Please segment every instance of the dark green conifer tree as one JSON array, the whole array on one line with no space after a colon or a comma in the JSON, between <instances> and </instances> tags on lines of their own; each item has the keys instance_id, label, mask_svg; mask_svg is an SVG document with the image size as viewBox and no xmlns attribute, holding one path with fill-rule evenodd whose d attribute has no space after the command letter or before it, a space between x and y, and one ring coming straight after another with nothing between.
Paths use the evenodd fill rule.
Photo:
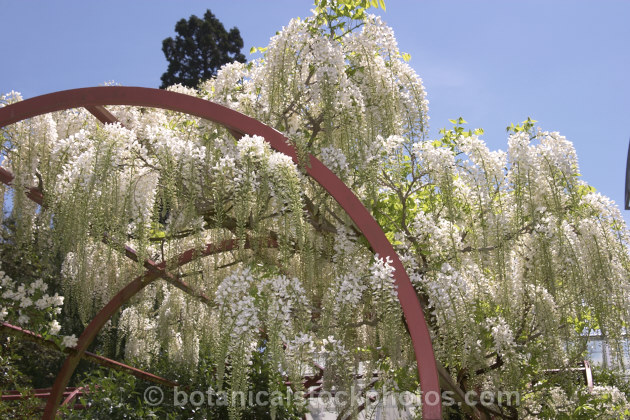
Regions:
<instances>
[{"instance_id":1,"label":"dark green conifer tree","mask_svg":"<svg viewBox=\"0 0 630 420\"><path fill-rule=\"evenodd\" d=\"M178 35L174 38L170 37L163 40L162 49L169 64L166 72L161 76L162 88L178 83L190 87L196 87L202 81L210 78L215 75L218 69L223 65L234 61L245 62L245 56L240 52L243 45L239 30L235 27L227 31L223 25L210 10L206 10L202 20L194 14L188 20L182 19L176 23L175 30Z\"/></svg>"}]
</instances>

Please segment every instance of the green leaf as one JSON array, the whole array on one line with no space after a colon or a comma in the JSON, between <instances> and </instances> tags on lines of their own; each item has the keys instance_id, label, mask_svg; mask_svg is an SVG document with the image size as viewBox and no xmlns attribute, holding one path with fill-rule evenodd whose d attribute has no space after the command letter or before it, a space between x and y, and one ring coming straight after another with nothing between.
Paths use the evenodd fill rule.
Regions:
<instances>
[{"instance_id":1,"label":"green leaf","mask_svg":"<svg viewBox=\"0 0 630 420\"><path fill-rule=\"evenodd\" d=\"M411 55L408 53L404 53L402 54L402 58L405 62L409 62L411 58Z\"/></svg>"},{"instance_id":2,"label":"green leaf","mask_svg":"<svg viewBox=\"0 0 630 420\"><path fill-rule=\"evenodd\" d=\"M383 0L379 0L380 7L384 10L382 11L386 11L385 1Z\"/></svg>"},{"instance_id":3,"label":"green leaf","mask_svg":"<svg viewBox=\"0 0 630 420\"><path fill-rule=\"evenodd\" d=\"M164 230L162 228L161 224L157 222L154 222L151 224L150 235L151 236L155 238L165 238L166 235Z\"/></svg>"}]
</instances>

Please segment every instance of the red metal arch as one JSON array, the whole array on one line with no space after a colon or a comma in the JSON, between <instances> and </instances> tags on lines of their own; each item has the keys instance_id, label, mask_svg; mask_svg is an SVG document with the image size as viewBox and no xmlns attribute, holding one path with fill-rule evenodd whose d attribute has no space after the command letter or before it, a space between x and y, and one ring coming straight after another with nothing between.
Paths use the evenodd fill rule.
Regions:
<instances>
[{"instance_id":1,"label":"red metal arch","mask_svg":"<svg viewBox=\"0 0 630 420\"><path fill-rule=\"evenodd\" d=\"M295 149L290 145L287 138L274 129L254 119L215 103L191 96L173 92L147 88L110 86L77 89L57 92L33 98L0 108L0 128L25 119L51 112L80 107L102 110L104 105L124 105L160 108L188 114L218 123L237 135L260 135L275 150L289 156L297 163L298 159ZM423 398L423 419L441 419L441 405L438 372L429 332L420 302L401 261L379 225L351 190L331 171L311 154L305 171L330 194L347 213L371 245L372 249L382 257L390 257L393 262L395 283L398 287L398 296L408 327L415 352L420 382L424 395L431 394L430 398ZM76 366L71 366L76 357L69 357L58 375L47 403L44 418L54 418L64 390ZM88 333L91 337L78 344L76 355L82 355L99 330ZM139 283L134 289L141 290Z\"/></svg>"}]
</instances>

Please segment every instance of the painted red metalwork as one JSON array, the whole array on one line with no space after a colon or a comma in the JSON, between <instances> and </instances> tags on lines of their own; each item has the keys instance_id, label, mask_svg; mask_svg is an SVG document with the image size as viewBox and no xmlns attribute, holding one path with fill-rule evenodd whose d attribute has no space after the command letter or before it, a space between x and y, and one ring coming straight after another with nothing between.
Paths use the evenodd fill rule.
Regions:
<instances>
[{"instance_id":1,"label":"painted red metalwork","mask_svg":"<svg viewBox=\"0 0 630 420\"><path fill-rule=\"evenodd\" d=\"M102 366L125 372L144 380L170 387L174 387L179 385L177 382L171 381L153 374L99 355L86 351L82 358ZM46 339L40 335L3 321L0 325L0 329L11 334L21 336L29 340L59 351L59 347L51 340ZM73 353L77 351L73 348L66 348L65 353Z\"/></svg>"},{"instance_id":2,"label":"painted red metalwork","mask_svg":"<svg viewBox=\"0 0 630 420\"><path fill-rule=\"evenodd\" d=\"M212 304L211 300L201 292L195 290L180 279L169 274L164 271L167 267L180 267L199 258L234 249L239 245L236 239L224 240L219 246L215 244L208 244L201 250L193 248L183 252L174 258L159 264L147 259L142 264L148 271L143 275L151 281L161 277L176 287L206 304ZM143 379L171 387L178 386L177 383L126 365L94 354L86 351L81 357L91 360L101 365L118 370L123 370L133 375ZM41 339L43 344L49 342L38 335L7 323L1 323L0 328L8 329L15 333L21 333L31 339ZM137 252L129 246L119 246L127 258L135 262L139 261ZM98 111L97 119L103 116L104 123L111 123L118 122L115 117L102 107L98 107L104 109ZM0 167L0 181L10 186L14 176L6 169ZM39 190L32 188L27 191L27 195L32 200L41 204L43 196ZM279 247L276 239L268 238L257 242L268 247ZM101 325L85 345L85 349L89 346L102 327ZM246 248L250 248L252 244L251 238L247 237L243 245ZM112 243L108 236L103 236L103 243L117 245ZM67 353L77 352L75 348L66 348ZM131 297L141 290L134 288ZM33 190L38 191L37 196L28 192ZM49 343L57 349L57 344ZM112 300L118 299L116 295ZM48 392L46 398L52 393Z\"/></svg>"},{"instance_id":3,"label":"painted red metalwork","mask_svg":"<svg viewBox=\"0 0 630 420\"><path fill-rule=\"evenodd\" d=\"M27 197L37 204L42 205L43 203L43 196L41 191L34 187L32 187L25 191ZM11 172L5 169L0 167L0 182L10 186L13 182L14 176Z\"/></svg>"},{"instance_id":4,"label":"painted red metalwork","mask_svg":"<svg viewBox=\"0 0 630 420\"><path fill-rule=\"evenodd\" d=\"M87 110L98 119L101 123L106 124L108 123L113 124L119 122L116 117L112 114L103 106L86 106L85 109Z\"/></svg>"},{"instance_id":5,"label":"painted red metalwork","mask_svg":"<svg viewBox=\"0 0 630 420\"><path fill-rule=\"evenodd\" d=\"M146 259L144 264L148 269L143 276L147 284L161 277L166 277L171 284L207 304L212 302L207 296L194 290L180 279L171 277L164 271L166 267L180 267L199 258L238 248L238 242L232 238L224 241L218 245L208 243L205 248L201 250L193 248L183 252L171 260L158 264ZM104 357L85 351L81 357L103 366L123 371L142 379L170 387L178 386L178 383ZM10 324L4 322L0 324L0 329L5 329L13 333L19 334L44 345L49 344L57 350L57 345L39 335ZM3 400L12 400L32 397L41 398L49 398L53 388L24 397L16 392L1 396ZM132 282L116 296L112 300L120 303L119 307L109 311L112 315L127 301L119 299L119 295L127 289L131 290L131 297L141 290L136 279ZM125 247L124 252L131 260L138 261L137 252L129 247ZM102 327L102 324L95 333L83 343L85 349L89 346ZM266 242L267 247L278 247L277 241L269 238ZM252 242L248 237L244 244L244 248L250 248ZM78 348L66 348L67 353L76 354ZM66 396L69 390L75 389L67 386L62 393L62 397ZM323 374L323 368L317 366L321 371L319 375ZM67 404L67 399L62 405ZM99 318L100 312L95 318ZM107 319L111 318L110 314Z\"/></svg>"},{"instance_id":6,"label":"painted red metalwork","mask_svg":"<svg viewBox=\"0 0 630 420\"><path fill-rule=\"evenodd\" d=\"M151 267L143 275L136 278L126 286L100 310L80 336L75 347L75 352L67 357L56 378L42 418L52 420L55 416L61 396L77 366L83 354L109 319L130 299L151 283L161 277L175 278L165 270L166 262L158 264L150 260L145 260L145 265ZM232 249L237 245L235 240L227 240L217 245L207 246L203 254L207 255ZM127 252L137 257L136 253L130 248L126 248Z\"/></svg>"},{"instance_id":7,"label":"painted red metalwork","mask_svg":"<svg viewBox=\"0 0 630 420\"><path fill-rule=\"evenodd\" d=\"M23 395L18 391L3 391L4 393L1 398L2 401L12 401L33 398L47 399L50 395L52 388L45 388L41 389L32 389L30 394ZM69 387L64 391L64 397L74 392L81 388Z\"/></svg>"},{"instance_id":8,"label":"painted red metalwork","mask_svg":"<svg viewBox=\"0 0 630 420\"><path fill-rule=\"evenodd\" d=\"M67 405L71 402L77 397L86 393L90 391L85 387L79 387L70 392L66 397L61 404L61 406L63 406Z\"/></svg>"},{"instance_id":9,"label":"painted red metalwork","mask_svg":"<svg viewBox=\"0 0 630 420\"><path fill-rule=\"evenodd\" d=\"M78 89L53 93L15 103L0 109L0 128L31 117L51 112L80 107L101 112L104 105L125 105L161 108L188 114L212 121L225 127L236 136L249 135L258 135L263 137L273 149L289 156L298 164L298 155L285 136L274 129L256 120L217 104L198 98L174 92L146 88L110 86ZM350 217L374 250L382 258L390 257L395 270L394 276L398 291L398 296L410 334L416 357L421 387L423 391L423 419L441 419L441 402L438 372L428 329L420 301L398 256L379 225L351 190L331 171L311 154L306 170L338 203ZM53 419L62 394L79 360L74 355L69 357L59 373L46 407L44 418ZM121 291L102 311L104 316L143 288L145 280L137 278ZM107 319L99 318L100 312L80 337L90 342ZM109 116L102 114L99 120L106 121ZM85 347L81 349L77 348L77 354L85 351Z\"/></svg>"}]
</instances>

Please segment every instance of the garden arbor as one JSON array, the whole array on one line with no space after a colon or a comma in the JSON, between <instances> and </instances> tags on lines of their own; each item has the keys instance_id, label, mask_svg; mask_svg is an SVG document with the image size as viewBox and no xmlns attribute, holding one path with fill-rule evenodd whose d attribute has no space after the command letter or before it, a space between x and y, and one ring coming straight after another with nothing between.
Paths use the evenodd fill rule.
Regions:
<instances>
[{"instance_id":1,"label":"garden arbor","mask_svg":"<svg viewBox=\"0 0 630 420\"><path fill-rule=\"evenodd\" d=\"M260 136L276 151L287 155L296 163L300 163L297 152L284 136L272 128L240 113L206 100L174 92L146 88L110 86L78 89L53 93L15 103L0 109L0 128L20 121L47 113L81 107L85 108L102 123L114 123L118 120L104 107L110 105L123 105L158 108L184 113L215 122L229 130L237 139L245 135ZM441 419L440 380L443 387L453 390L458 390L442 367L438 368L434 356L430 337L420 301L399 258L377 222L350 189L331 171L313 156L309 155L304 170L331 195L352 220L368 242L373 252L392 261L399 300L413 345L423 397L423 419ZM168 269L173 266L179 267L195 259L234 248L238 245L234 239L219 243L208 244L203 251L192 249L181 254L174 261L157 263L149 259L143 261L146 272L129 283L99 311L82 333L76 346L76 351L69 355L58 373L45 409L44 418L51 419L55 416L62 396L79 361L106 322L127 302L135 295L156 279L163 278L184 291L191 292L190 287ZM34 187L25 193L40 206L45 203L41 191ZM113 244L121 249L129 259L136 260L142 258L132 249L121 244ZM11 173L2 168L1 180L8 186L14 177ZM103 241L112 243L110 238L104 236ZM201 300L208 298L199 294Z\"/></svg>"}]
</instances>

